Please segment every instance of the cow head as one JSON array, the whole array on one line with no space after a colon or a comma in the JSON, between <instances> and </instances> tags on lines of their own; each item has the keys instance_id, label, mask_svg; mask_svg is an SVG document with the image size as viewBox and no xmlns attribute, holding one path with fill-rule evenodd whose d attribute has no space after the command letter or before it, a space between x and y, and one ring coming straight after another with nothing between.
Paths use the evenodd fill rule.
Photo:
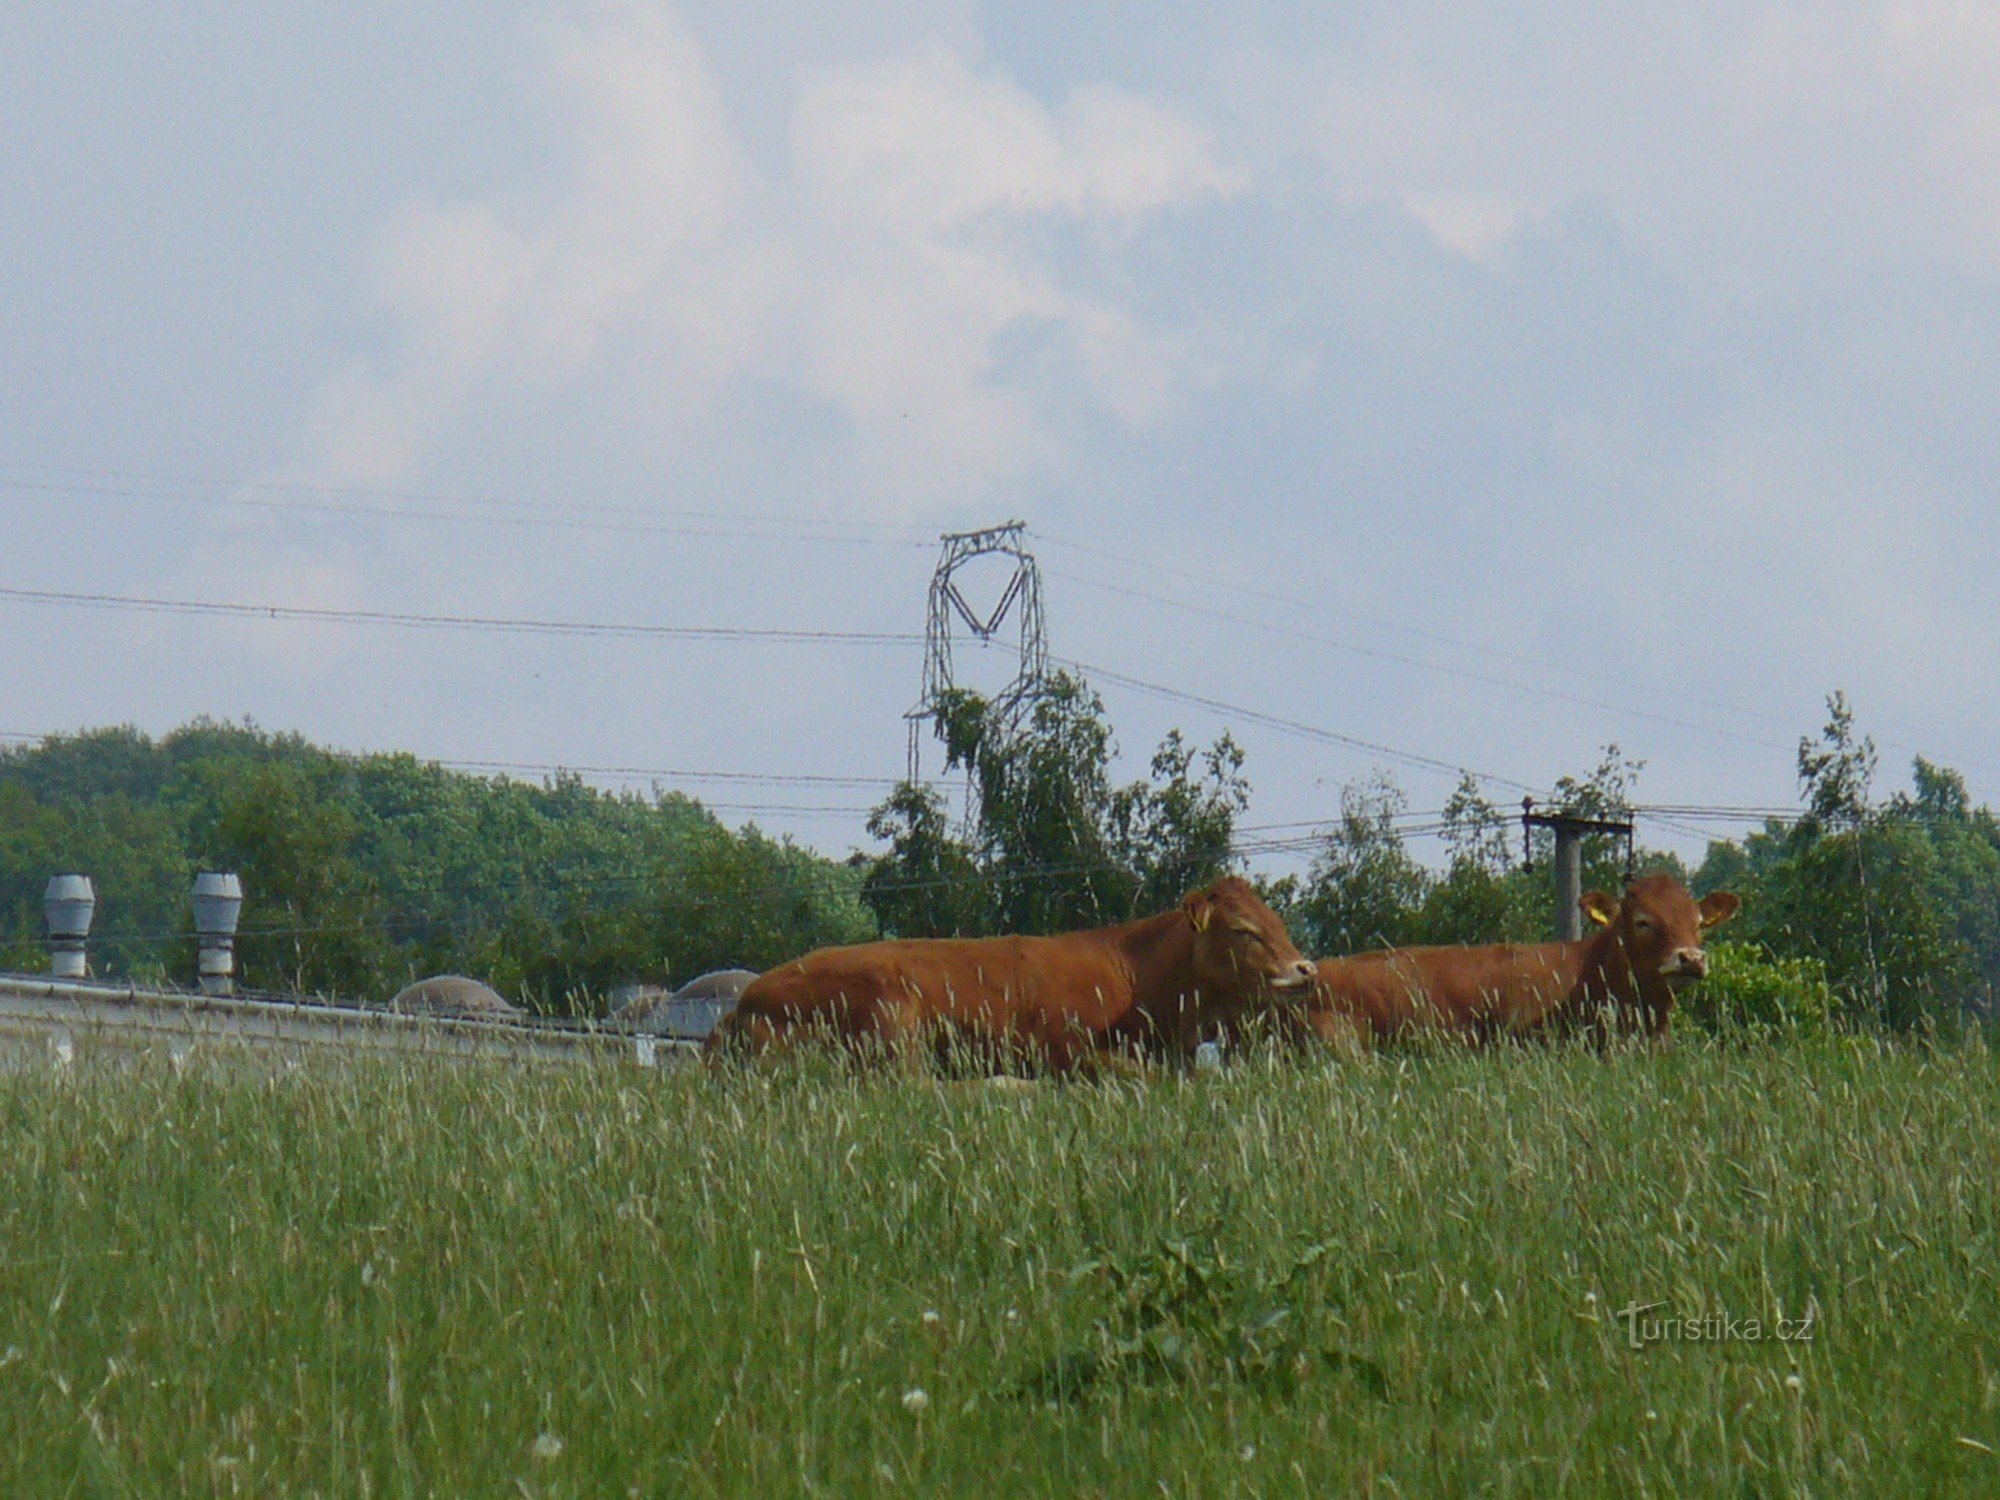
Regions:
<instances>
[{"instance_id":1,"label":"cow head","mask_svg":"<svg viewBox=\"0 0 2000 1500\"><path fill-rule=\"evenodd\" d=\"M1697 902L1682 884L1671 875L1655 874L1633 881L1620 902L1597 890L1583 895L1579 905L1591 922L1616 932L1634 975L1643 986L1657 980L1672 989L1705 977L1709 964L1703 943L1703 932L1728 920L1740 909L1739 897L1729 892L1713 892Z\"/></svg>"},{"instance_id":2,"label":"cow head","mask_svg":"<svg viewBox=\"0 0 2000 1500\"><path fill-rule=\"evenodd\" d=\"M1280 919L1244 879L1232 875L1187 895L1180 908L1192 931L1193 964L1197 981L1208 992L1245 998L1281 997L1302 1000L1310 991L1316 975L1315 967L1298 952Z\"/></svg>"}]
</instances>

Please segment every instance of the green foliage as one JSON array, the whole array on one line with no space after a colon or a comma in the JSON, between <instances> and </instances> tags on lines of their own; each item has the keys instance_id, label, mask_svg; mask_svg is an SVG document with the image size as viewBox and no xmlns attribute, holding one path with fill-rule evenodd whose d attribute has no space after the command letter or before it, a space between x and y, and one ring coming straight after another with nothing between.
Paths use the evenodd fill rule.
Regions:
<instances>
[{"instance_id":1,"label":"green foliage","mask_svg":"<svg viewBox=\"0 0 2000 1500\"><path fill-rule=\"evenodd\" d=\"M1550 809L1583 818L1616 820L1630 815L1633 794L1645 761L1627 755L1615 742L1603 747L1598 765L1584 777L1563 776L1557 780L1549 802ZM1586 834L1580 839L1582 890L1598 889L1614 893L1622 891L1628 881L1627 852L1623 838L1609 834ZM1553 856L1553 831L1537 828L1531 845L1534 864L1545 869ZM1643 856L1646 867L1685 876L1678 859L1665 852L1649 851Z\"/></svg>"},{"instance_id":2,"label":"green foliage","mask_svg":"<svg viewBox=\"0 0 2000 1500\"><path fill-rule=\"evenodd\" d=\"M1902 1029L1953 1018L1967 1006L1988 1006L2000 977L2000 827L1986 808L1973 808L1962 777L1919 757L1913 767L1913 790L1879 806L1870 801L1876 758L1872 741L1858 736L1845 695L1834 693L1819 741L1801 741L1797 766L1806 812L1790 825L1775 821L1742 841L1713 843L1694 883L1697 891L1732 888L1746 899L1739 935L1773 954L1810 959L1821 965L1842 1016L1850 1020Z\"/></svg>"},{"instance_id":3,"label":"green foliage","mask_svg":"<svg viewBox=\"0 0 2000 1500\"><path fill-rule=\"evenodd\" d=\"M1407 809L1407 798L1385 773L1342 788L1340 821L1327 835L1323 849L1310 871L1298 908L1312 952L1350 953L1408 942L1428 886L1427 872L1409 855L1396 825Z\"/></svg>"},{"instance_id":4,"label":"green foliage","mask_svg":"<svg viewBox=\"0 0 2000 1500\"><path fill-rule=\"evenodd\" d=\"M1818 1034L1830 1024L1835 1011L1835 998L1822 960L1809 956L1777 957L1752 943L1719 941L1707 944L1709 975L1681 997L1676 1008L1676 1024L1686 1023L1711 1034L1727 1037L1798 1037Z\"/></svg>"},{"instance_id":5,"label":"green foliage","mask_svg":"<svg viewBox=\"0 0 2000 1500\"><path fill-rule=\"evenodd\" d=\"M865 871L861 894L887 935L902 937L951 937L977 935L985 930L988 914L982 872L970 848L953 834L943 795L931 789L905 781L898 784L883 803L872 811L866 827L870 835L891 845L886 854L873 859L862 858Z\"/></svg>"},{"instance_id":6,"label":"green foliage","mask_svg":"<svg viewBox=\"0 0 2000 1500\"><path fill-rule=\"evenodd\" d=\"M1526 872L1511 861L1508 819L1484 796L1475 778L1464 774L1443 811L1442 832L1451 857L1442 873L1425 867L1409 854L1399 825L1406 820L1407 798L1386 772L1344 787L1341 813L1297 898L1295 913L1310 952L1338 955L1396 945L1530 942L1551 937L1553 909L1546 872L1550 851L1546 833L1537 835L1539 870ZM1606 817L1624 811L1641 764L1610 745L1595 770L1583 778L1561 777L1555 803L1581 816ZM1597 834L1584 838L1585 884L1621 891L1626 881L1623 841ZM1647 852L1647 867L1680 870L1671 855Z\"/></svg>"},{"instance_id":7,"label":"green foliage","mask_svg":"<svg viewBox=\"0 0 2000 1500\"><path fill-rule=\"evenodd\" d=\"M1942 875L1935 845L1917 826L1894 818L1872 817L1862 825L1834 834L1804 820L1787 834L1785 854L1757 882L1743 936L1764 941L1772 950L1820 960L1848 1015L1901 1029L1961 1004L1975 975L1974 955L1947 927L1947 907L1940 899Z\"/></svg>"},{"instance_id":8,"label":"green foliage","mask_svg":"<svg viewBox=\"0 0 2000 1500\"><path fill-rule=\"evenodd\" d=\"M1156 752L1150 765L1151 783L1135 782L1114 792L1108 814L1112 847L1119 861L1136 876L1137 888L1129 903L1136 913L1169 908L1188 890L1210 883L1233 870L1236 861L1231 847L1237 818L1248 806L1250 787L1242 772L1244 753L1227 733L1199 755L1174 728Z\"/></svg>"},{"instance_id":9,"label":"green foliage","mask_svg":"<svg viewBox=\"0 0 2000 1500\"><path fill-rule=\"evenodd\" d=\"M1407 925L1410 943L1482 945L1499 942L1535 942L1549 937L1551 928L1551 900L1544 874L1513 869L1497 871L1471 862L1455 860L1441 876L1428 880L1422 903Z\"/></svg>"},{"instance_id":10,"label":"green foliage","mask_svg":"<svg viewBox=\"0 0 2000 1500\"><path fill-rule=\"evenodd\" d=\"M764 966L811 946L874 936L874 921L859 900L860 874L755 831L727 831L697 803L670 791L649 799L598 792L571 775L538 785L459 774L405 755L346 756L320 749L295 736L200 720L157 740L117 727L0 751L0 962L40 968L41 892L49 875L74 870L92 875L100 902L90 950L99 972L118 977L192 977L188 882L195 868L236 868L246 882L238 965L246 985L379 999L417 974L467 970L537 1009L594 1009L613 983L686 978L711 967Z\"/></svg>"},{"instance_id":11,"label":"green foliage","mask_svg":"<svg viewBox=\"0 0 2000 1500\"><path fill-rule=\"evenodd\" d=\"M670 850L657 869L647 903L656 924L677 947L675 964L681 973L699 973L732 965L762 970L817 947L866 941L877 935L877 925L861 899L860 873L750 828L737 835L713 826Z\"/></svg>"},{"instance_id":12,"label":"green foliage","mask_svg":"<svg viewBox=\"0 0 2000 1500\"><path fill-rule=\"evenodd\" d=\"M213 867L235 870L258 899L251 920L242 924L238 945L239 974L248 986L298 993L382 993L391 975L391 939L377 921L381 908L374 882L357 857L361 823L337 792L298 763L201 762L200 769L213 769L212 800L204 808L202 846Z\"/></svg>"},{"instance_id":13,"label":"green foliage","mask_svg":"<svg viewBox=\"0 0 2000 1500\"><path fill-rule=\"evenodd\" d=\"M1372 1366L1378 1386L1387 1387L1379 1367L1335 1350L1313 1350L1304 1343L1293 1309L1305 1282L1335 1248L1324 1241L1305 1248L1282 1274L1237 1263L1208 1235L1205 1244L1174 1238L1129 1259L1104 1250L1067 1273L1072 1286L1103 1287L1111 1306L1093 1319L1083 1344L1044 1363L1015 1393L1035 1400L1072 1402L1120 1388L1173 1384L1213 1387L1237 1383L1289 1394L1322 1360L1336 1368L1351 1364Z\"/></svg>"},{"instance_id":14,"label":"green foliage","mask_svg":"<svg viewBox=\"0 0 2000 1500\"><path fill-rule=\"evenodd\" d=\"M1412 925L1413 940L1431 944L1483 944L1508 941L1532 941L1544 935L1549 924L1549 905L1544 882L1517 868L1510 857L1507 820L1483 794L1476 779L1465 773L1443 809L1443 836L1451 856L1442 877L1431 880Z\"/></svg>"},{"instance_id":15,"label":"green foliage","mask_svg":"<svg viewBox=\"0 0 2000 1500\"><path fill-rule=\"evenodd\" d=\"M1867 820L1871 787L1877 763L1877 753L1872 737L1856 737L1852 710L1843 692L1835 691L1827 700L1829 718L1817 743L1809 736L1801 736L1797 753L1798 776L1808 808L1807 820L1821 828L1837 830L1858 828Z\"/></svg>"},{"instance_id":16,"label":"green foliage","mask_svg":"<svg viewBox=\"0 0 2000 1500\"><path fill-rule=\"evenodd\" d=\"M1190 889L1231 871L1234 822L1249 800L1242 752L1227 735L1199 753L1173 730L1151 758L1150 779L1115 788L1110 777L1115 741L1100 698L1080 678L1059 672L1019 724L973 691L956 691L941 706L939 725L949 767L970 773L975 803L969 827L954 832L937 793L902 783L871 816L869 831L891 847L866 863L862 894L886 931L907 937L994 932L1045 933L1111 924L1167 907Z\"/></svg>"},{"instance_id":17,"label":"green foliage","mask_svg":"<svg viewBox=\"0 0 2000 1500\"><path fill-rule=\"evenodd\" d=\"M974 846L991 892L994 931L1044 933L1102 925L1124 919L1132 910L1137 878L1113 860L1108 815L1114 800L1109 771L1114 741L1100 698L1078 678L1057 673L1018 731L977 694L961 690L945 708L942 723L948 768L969 770L978 791Z\"/></svg>"}]
</instances>

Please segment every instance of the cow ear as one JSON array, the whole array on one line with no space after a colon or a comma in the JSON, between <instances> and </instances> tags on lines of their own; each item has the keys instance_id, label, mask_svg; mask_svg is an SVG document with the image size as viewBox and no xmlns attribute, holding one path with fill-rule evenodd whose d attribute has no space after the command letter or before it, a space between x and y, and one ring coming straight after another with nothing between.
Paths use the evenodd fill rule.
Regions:
<instances>
[{"instance_id":1,"label":"cow ear","mask_svg":"<svg viewBox=\"0 0 2000 1500\"><path fill-rule=\"evenodd\" d=\"M1729 892L1713 892L1703 898L1698 908L1701 927L1705 929L1722 924L1737 914L1741 904L1739 896Z\"/></svg>"},{"instance_id":2,"label":"cow ear","mask_svg":"<svg viewBox=\"0 0 2000 1500\"><path fill-rule=\"evenodd\" d=\"M1194 930L1198 932L1205 931L1209 925L1212 913L1212 904L1207 892L1197 891L1189 894L1182 903L1183 910L1187 915Z\"/></svg>"},{"instance_id":3,"label":"cow ear","mask_svg":"<svg viewBox=\"0 0 2000 1500\"><path fill-rule=\"evenodd\" d=\"M1619 903L1604 892L1594 890L1584 894L1579 900L1579 908L1592 922L1600 926L1608 927L1614 924L1619 914Z\"/></svg>"}]
</instances>

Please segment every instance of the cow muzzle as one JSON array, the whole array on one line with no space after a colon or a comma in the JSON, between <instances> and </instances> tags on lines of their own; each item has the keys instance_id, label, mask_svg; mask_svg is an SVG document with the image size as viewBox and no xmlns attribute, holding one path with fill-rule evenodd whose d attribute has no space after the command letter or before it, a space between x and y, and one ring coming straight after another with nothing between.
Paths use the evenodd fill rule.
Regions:
<instances>
[{"instance_id":1,"label":"cow muzzle","mask_svg":"<svg viewBox=\"0 0 2000 1500\"><path fill-rule=\"evenodd\" d=\"M1310 961L1300 960L1288 969L1270 978L1268 984L1271 990L1287 998L1299 998L1309 992L1317 976L1316 968Z\"/></svg>"},{"instance_id":2,"label":"cow muzzle","mask_svg":"<svg viewBox=\"0 0 2000 1500\"><path fill-rule=\"evenodd\" d=\"M1687 984L1705 978L1708 972L1708 961L1704 951L1696 948L1678 950L1660 968L1661 977L1670 985L1676 986Z\"/></svg>"}]
</instances>

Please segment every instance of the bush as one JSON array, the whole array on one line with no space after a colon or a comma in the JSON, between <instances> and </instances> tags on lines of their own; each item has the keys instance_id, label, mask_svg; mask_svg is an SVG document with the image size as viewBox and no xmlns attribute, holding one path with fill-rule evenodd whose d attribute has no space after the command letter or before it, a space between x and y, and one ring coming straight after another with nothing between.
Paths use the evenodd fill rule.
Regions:
<instances>
[{"instance_id":1,"label":"bush","mask_svg":"<svg viewBox=\"0 0 2000 1500\"><path fill-rule=\"evenodd\" d=\"M1709 975L1683 998L1678 1008L1689 1023L1713 1035L1758 1034L1809 1035L1825 1030L1834 1011L1834 998L1823 961L1813 957L1778 957L1758 943L1715 943L1708 946Z\"/></svg>"}]
</instances>

